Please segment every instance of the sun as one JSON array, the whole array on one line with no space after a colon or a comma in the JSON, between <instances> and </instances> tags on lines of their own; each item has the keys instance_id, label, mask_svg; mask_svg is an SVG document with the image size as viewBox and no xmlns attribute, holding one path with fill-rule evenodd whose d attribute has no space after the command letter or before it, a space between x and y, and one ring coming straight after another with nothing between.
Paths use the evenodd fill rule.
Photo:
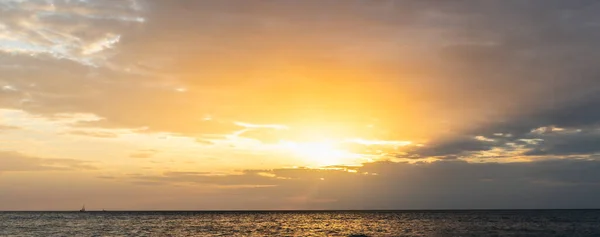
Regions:
<instances>
[{"instance_id":1,"label":"sun","mask_svg":"<svg viewBox=\"0 0 600 237\"><path fill-rule=\"evenodd\" d=\"M281 143L285 149L289 151L296 156L313 165L321 166L342 165L350 162L357 157L357 155L336 147L336 142L328 140L324 141L306 142L298 142L282 141Z\"/></svg>"}]
</instances>

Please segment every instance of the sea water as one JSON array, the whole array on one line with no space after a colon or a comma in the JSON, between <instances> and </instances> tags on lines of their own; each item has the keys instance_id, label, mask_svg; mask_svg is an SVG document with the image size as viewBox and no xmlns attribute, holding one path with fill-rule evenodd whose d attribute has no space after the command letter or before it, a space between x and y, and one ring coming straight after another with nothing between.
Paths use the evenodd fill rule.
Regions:
<instances>
[{"instance_id":1,"label":"sea water","mask_svg":"<svg viewBox=\"0 0 600 237\"><path fill-rule=\"evenodd\" d=\"M127 212L108 211L103 212L0 212L0 236L600 236L600 210L536 210L484 211L479 211L284 211L262 212Z\"/></svg>"}]
</instances>

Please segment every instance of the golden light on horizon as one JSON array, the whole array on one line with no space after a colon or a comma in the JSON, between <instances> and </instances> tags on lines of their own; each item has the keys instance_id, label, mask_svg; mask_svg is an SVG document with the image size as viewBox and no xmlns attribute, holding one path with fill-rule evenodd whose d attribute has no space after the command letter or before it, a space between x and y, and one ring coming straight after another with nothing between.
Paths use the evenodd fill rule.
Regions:
<instances>
[{"instance_id":1,"label":"golden light on horizon","mask_svg":"<svg viewBox=\"0 0 600 237\"><path fill-rule=\"evenodd\" d=\"M353 163L353 159L359 158L359 156L344 150L336 148L336 143L330 140L323 141L303 142L293 142L285 141L281 142L282 146L294 155L299 157L308 163L318 166L343 165L347 163Z\"/></svg>"},{"instance_id":2,"label":"golden light on horizon","mask_svg":"<svg viewBox=\"0 0 600 237\"><path fill-rule=\"evenodd\" d=\"M333 123L327 120L314 120L310 122L299 123L277 124L254 124L246 122L235 122L245 128L234 133L230 138L230 142L241 148L255 151L274 152L281 162L313 167L320 167L340 165L358 165L379 160L392 153L398 148L412 144L412 141L402 141L375 139L369 131L363 130L368 127L366 122L363 127L358 123L351 124Z\"/></svg>"}]
</instances>

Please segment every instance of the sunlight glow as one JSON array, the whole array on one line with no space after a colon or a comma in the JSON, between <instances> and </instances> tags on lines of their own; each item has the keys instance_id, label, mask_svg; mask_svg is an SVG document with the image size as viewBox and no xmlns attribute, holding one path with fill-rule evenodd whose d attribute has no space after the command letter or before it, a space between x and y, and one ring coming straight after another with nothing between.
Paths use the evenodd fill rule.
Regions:
<instances>
[{"instance_id":1,"label":"sunlight glow","mask_svg":"<svg viewBox=\"0 0 600 237\"><path fill-rule=\"evenodd\" d=\"M330 140L324 140L326 141L312 142L296 142L282 141L280 144L285 148L295 155L305 160L310 163L320 166L338 165L352 163L353 160L361 156L344 150L336 148L336 143Z\"/></svg>"},{"instance_id":2,"label":"sunlight glow","mask_svg":"<svg viewBox=\"0 0 600 237\"><path fill-rule=\"evenodd\" d=\"M247 128L271 128L280 130L283 129L288 129L288 127L284 125L276 124L260 124L262 125L257 124L253 124L241 122L234 122L235 125Z\"/></svg>"},{"instance_id":3,"label":"sunlight glow","mask_svg":"<svg viewBox=\"0 0 600 237\"><path fill-rule=\"evenodd\" d=\"M369 140L362 139L358 138L360 139L350 139L346 141L349 142L366 145L386 145L405 146L410 145L413 143L410 141L397 141Z\"/></svg>"}]
</instances>

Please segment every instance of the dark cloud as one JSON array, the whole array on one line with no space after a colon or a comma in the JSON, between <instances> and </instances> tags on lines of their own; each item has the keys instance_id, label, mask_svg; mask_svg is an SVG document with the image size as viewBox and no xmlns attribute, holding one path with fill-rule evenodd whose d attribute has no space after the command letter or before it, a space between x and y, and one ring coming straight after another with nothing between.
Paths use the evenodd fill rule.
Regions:
<instances>
[{"instance_id":1,"label":"dark cloud","mask_svg":"<svg viewBox=\"0 0 600 237\"><path fill-rule=\"evenodd\" d=\"M600 104L600 84L596 84L594 89L599 89L590 92L586 91L582 91L585 93L578 94L576 98L571 101L567 104L552 107L529 119L532 121L538 121L538 124L543 123L541 124L551 125L563 128L579 128L600 125L600 112L596 109ZM597 80L600 76L599 75L593 79Z\"/></svg>"},{"instance_id":2,"label":"dark cloud","mask_svg":"<svg viewBox=\"0 0 600 237\"><path fill-rule=\"evenodd\" d=\"M535 156L557 156L580 155L592 155L600 152L598 145L600 141L600 133L599 127L593 126L562 128L554 126L542 126L544 127L531 128L525 133L525 126L519 133L514 130L497 130L500 131L507 131L507 133L487 133L488 137L474 135L472 136L454 137L444 140L433 140L423 146L410 146L404 147L394 154L399 158L421 158L434 157L442 159L451 158L471 158L475 156L485 158L511 158L516 155ZM486 152L493 152L487 157L481 155Z\"/></svg>"},{"instance_id":3,"label":"dark cloud","mask_svg":"<svg viewBox=\"0 0 600 237\"><path fill-rule=\"evenodd\" d=\"M544 140L540 144L524 153L526 155L540 156L547 155L588 155L600 153L600 130L597 128L592 127L579 130L570 130L540 134L539 138Z\"/></svg>"},{"instance_id":4,"label":"dark cloud","mask_svg":"<svg viewBox=\"0 0 600 237\"><path fill-rule=\"evenodd\" d=\"M248 198L262 197L264 202L303 197L302 207L306 208L373 209L466 208L590 208L599 207L594 198L600 197L598 190L600 183L600 163L596 160L572 159L553 159L544 161L509 163L469 163L462 161L442 161L410 164L406 163L380 162L366 164L362 167L346 168L358 171L354 174L343 170L286 169L247 171L241 174L231 175L214 175L203 173L166 173L162 176L137 176L135 180L167 184L177 183L206 184L229 186L234 188L223 189L223 193L241 195Z\"/></svg>"},{"instance_id":5,"label":"dark cloud","mask_svg":"<svg viewBox=\"0 0 600 237\"><path fill-rule=\"evenodd\" d=\"M472 130L472 134L486 134L501 133L510 134L514 137L520 138L530 136L530 131L542 127L554 127L572 129L586 129L596 127L600 124L600 115L595 108L600 105L598 101L600 101L597 91L593 91L594 93L588 92L589 89L582 89L581 93L575 94L573 99L552 105L538 108L537 111L522 116L518 116L511 119L496 122L487 126L481 126ZM549 100L556 99L549 96Z\"/></svg>"},{"instance_id":6,"label":"dark cloud","mask_svg":"<svg viewBox=\"0 0 600 237\"><path fill-rule=\"evenodd\" d=\"M430 157L444 156L455 155L469 155L470 152L477 152L490 150L497 146L503 145L493 141L480 140L475 137L462 137L460 138L453 138L449 140L445 141L434 141L422 147L414 146L408 147L408 150L405 151L409 157L415 155L419 158Z\"/></svg>"}]
</instances>

